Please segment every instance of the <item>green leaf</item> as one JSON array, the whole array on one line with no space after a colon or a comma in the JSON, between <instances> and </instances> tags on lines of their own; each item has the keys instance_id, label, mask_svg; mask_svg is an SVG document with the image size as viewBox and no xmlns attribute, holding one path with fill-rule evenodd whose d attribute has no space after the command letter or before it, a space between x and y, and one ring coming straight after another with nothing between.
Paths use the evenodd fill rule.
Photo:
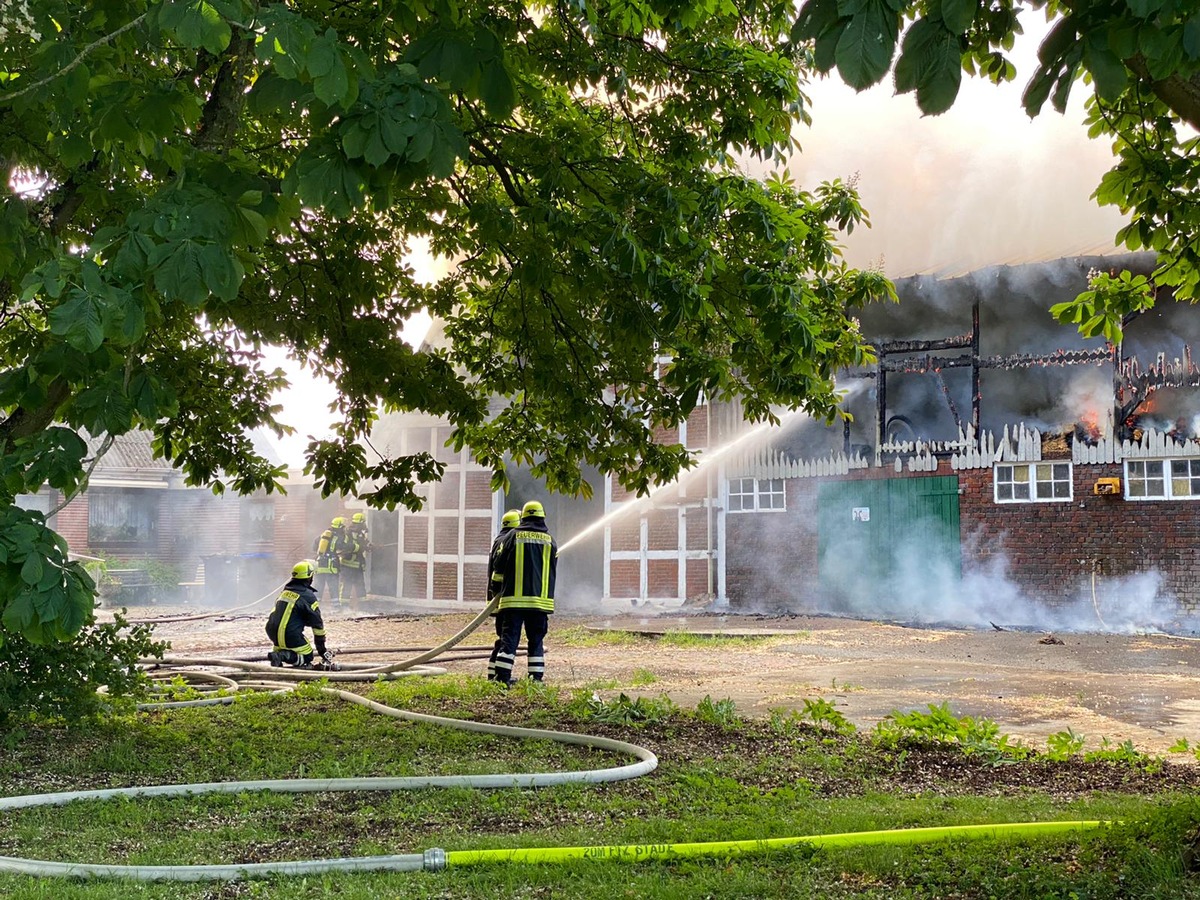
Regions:
<instances>
[{"instance_id":1,"label":"green leaf","mask_svg":"<svg viewBox=\"0 0 1200 900\"><path fill-rule=\"evenodd\" d=\"M205 278L205 264L202 244L189 238L157 245L149 261L153 269L154 286L167 298L180 301L190 306L200 307L210 294Z\"/></svg>"},{"instance_id":2,"label":"green leaf","mask_svg":"<svg viewBox=\"0 0 1200 900\"><path fill-rule=\"evenodd\" d=\"M30 551L26 557L21 569L21 579L26 585L37 586L43 577L43 558L35 546Z\"/></svg>"},{"instance_id":3,"label":"green leaf","mask_svg":"<svg viewBox=\"0 0 1200 900\"><path fill-rule=\"evenodd\" d=\"M99 305L95 299L83 289L75 288L68 292L66 301L51 309L48 318L51 332L65 338L69 344L86 352L94 351L102 344L104 335Z\"/></svg>"},{"instance_id":4,"label":"green leaf","mask_svg":"<svg viewBox=\"0 0 1200 900\"><path fill-rule=\"evenodd\" d=\"M815 41L820 37L840 19L837 0L807 0L801 6L790 34L792 42Z\"/></svg>"},{"instance_id":5,"label":"green leaf","mask_svg":"<svg viewBox=\"0 0 1200 900\"><path fill-rule=\"evenodd\" d=\"M957 38L942 28L930 46L928 63L921 74L916 93L919 108L925 115L937 115L949 109L955 101L961 84L962 73L961 58Z\"/></svg>"},{"instance_id":6,"label":"green leaf","mask_svg":"<svg viewBox=\"0 0 1200 900\"><path fill-rule=\"evenodd\" d=\"M1083 63L1091 72L1098 96L1105 101L1114 101L1124 90L1128 81L1128 74L1124 64L1109 48L1104 35L1098 31L1093 31L1085 36L1083 47Z\"/></svg>"},{"instance_id":7,"label":"green leaf","mask_svg":"<svg viewBox=\"0 0 1200 900\"><path fill-rule=\"evenodd\" d=\"M955 35L964 35L974 20L979 8L979 0L942 0L941 7L941 18L947 29Z\"/></svg>"},{"instance_id":8,"label":"green leaf","mask_svg":"<svg viewBox=\"0 0 1200 900\"><path fill-rule=\"evenodd\" d=\"M887 73L894 52L898 26L895 20L895 16L879 5L873 5L870 9L852 18L839 38L835 52L836 63L840 75L850 86L861 91L878 82Z\"/></svg>"},{"instance_id":9,"label":"green leaf","mask_svg":"<svg viewBox=\"0 0 1200 900\"><path fill-rule=\"evenodd\" d=\"M184 3L176 1L164 5L161 16L163 26L173 31L182 44L191 47L202 47L214 55L219 55L228 47L231 37L231 28L214 6L204 0L193 0Z\"/></svg>"}]
</instances>

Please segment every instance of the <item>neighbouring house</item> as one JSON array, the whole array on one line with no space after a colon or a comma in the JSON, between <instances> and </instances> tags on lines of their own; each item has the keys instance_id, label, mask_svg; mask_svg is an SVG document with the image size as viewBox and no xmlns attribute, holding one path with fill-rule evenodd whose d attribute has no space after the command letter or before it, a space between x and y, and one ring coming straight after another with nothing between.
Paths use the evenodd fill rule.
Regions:
<instances>
[{"instance_id":1,"label":"neighbouring house","mask_svg":"<svg viewBox=\"0 0 1200 900\"><path fill-rule=\"evenodd\" d=\"M1200 375L1188 348L1200 338L1200 313L1163 297L1155 311L1129 323L1122 346L1082 340L1072 326L1055 323L1047 309L1083 291L1090 269L1129 266L1148 272L1154 260L1142 256L1080 257L1030 265L993 267L954 278L913 277L896 282L902 303L863 311L863 329L879 350L877 365L840 377L853 420L834 427L786 414L778 427L748 425L735 405L701 405L680 428L658 437L701 451L698 467L643 499L630 496L609 478L597 483L597 501L583 507L565 499L548 512L568 568L575 554L591 563L560 579L563 609L645 604L753 611L836 612L979 624L1040 620L1111 626L1156 625L1189 619L1200 604ZM437 603L479 604L488 546L504 509L538 493L536 485L522 485L511 499L489 493L487 472L444 447L451 428L435 419L384 417L379 431L393 453L425 448L448 464L449 481L432 489L426 511L396 516L396 558L375 558L375 585L394 577L394 595Z\"/></svg>"},{"instance_id":2,"label":"neighbouring house","mask_svg":"<svg viewBox=\"0 0 1200 900\"><path fill-rule=\"evenodd\" d=\"M288 479L288 494L259 492L248 497L185 485L183 474L153 454L149 432L135 431L117 438L96 465L86 489L64 506L62 494L50 489L18 498L19 505L41 511L66 540L73 557L107 559L107 590L130 602L152 598L163 602L202 596L208 601L225 606L248 602L280 585L294 561L311 555L313 538L345 507L337 499L322 499L310 482L294 472ZM261 440L258 449L277 463L277 453ZM92 441L93 453L100 442Z\"/></svg>"}]
</instances>

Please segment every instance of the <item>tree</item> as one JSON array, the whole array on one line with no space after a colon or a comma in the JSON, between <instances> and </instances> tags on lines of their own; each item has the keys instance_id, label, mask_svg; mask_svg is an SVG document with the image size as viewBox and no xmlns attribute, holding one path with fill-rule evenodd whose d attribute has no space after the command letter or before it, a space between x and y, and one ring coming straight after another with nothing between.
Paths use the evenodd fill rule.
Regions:
<instances>
[{"instance_id":1,"label":"tree","mask_svg":"<svg viewBox=\"0 0 1200 900\"><path fill-rule=\"evenodd\" d=\"M654 443L653 428L677 423L704 398L742 398L750 417L768 419L775 404L835 415L834 371L870 359L852 312L870 298L894 296L882 275L846 268L833 241L865 219L852 185L832 183L808 193L779 178L762 183L740 175L735 154L777 161L792 147L792 125L805 119L804 56L788 39L793 7L782 0L608 0L601 2L510 0L97 0L0 4L0 150L8 178L0 214L0 410L0 603L3 626L37 641L74 634L90 612L92 584L38 514L17 509L13 498L47 484L69 495L82 487L93 460L82 438L152 428L157 453L182 468L191 483L244 491L276 488L283 473L255 455L244 429L265 426L283 433L270 398L284 377L259 363L260 347L280 344L339 388L337 436L309 443L307 462L325 492L363 492L375 506L419 505L414 484L438 478L441 467L427 455L369 461L364 442L378 410L423 410L450 418L456 435L503 483L505 455L532 466L553 490L587 493L579 465L586 462L642 491L688 464L684 449ZM402 322L422 308L447 322L448 349L417 354L398 338ZM457 264L452 273L428 285L409 266L406 253L418 237Z\"/></svg>"},{"instance_id":2,"label":"tree","mask_svg":"<svg viewBox=\"0 0 1200 900\"><path fill-rule=\"evenodd\" d=\"M1158 288L1170 290L1177 299L1195 302L1200 296L1200 170L1195 133L1200 127L1200 7L1180 0L984 0L804 0L792 32L796 41L811 41L816 67L824 73L835 69L848 84L860 90L877 83L892 70L897 93L913 93L924 114L944 113L955 102L963 71L999 82L1015 78L1016 70L1007 54L1022 31L1021 14L1041 11L1053 25L1039 47L1038 65L1027 85L1022 99L1029 116L1040 114L1047 100L1062 113L1074 86L1081 81L1092 91L1087 101L1089 136L1110 138L1117 161L1093 194L1100 204L1116 206L1131 219L1116 237L1131 250L1147 249L1158 253L1158 264L1151 277L1097 273L1086 293L1051 310L1064 323L1076 323L1085 336L1103 335L1116 342L1127 318L1153 306Z\"/></svg>"}]
</instances>

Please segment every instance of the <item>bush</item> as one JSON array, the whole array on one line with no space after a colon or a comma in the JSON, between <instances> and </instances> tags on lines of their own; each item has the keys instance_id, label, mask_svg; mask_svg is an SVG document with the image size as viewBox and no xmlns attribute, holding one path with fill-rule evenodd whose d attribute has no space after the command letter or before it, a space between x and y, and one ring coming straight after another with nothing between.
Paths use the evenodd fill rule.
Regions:
<instances>
[{"instance_id":1,"label":"bush","mask_svg":"<svg viewBox=\"0 0 1200 900\"><path fill-rule=\"evenodd\" d=\"M150 679L136 666L140 658L162 656L169 645L151 640L151 626L139 625L131 626L117 613L112 623L89 623L71 640L34 644L18 634L5 631L0 649L0 731L31 720L59 720L69 724L98 715L114 705L126 705L144 693ZM96 693L102 685L107 693Z\"/></svg>"}]
</instances>

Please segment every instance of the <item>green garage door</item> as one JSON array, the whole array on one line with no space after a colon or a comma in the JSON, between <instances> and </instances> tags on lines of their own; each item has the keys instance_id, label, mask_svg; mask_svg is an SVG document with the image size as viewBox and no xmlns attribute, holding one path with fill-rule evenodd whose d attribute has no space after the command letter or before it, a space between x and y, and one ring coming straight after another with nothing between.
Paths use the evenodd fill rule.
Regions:
<instances>
[{"instance_id":1,"label":"green garage door","mask_svg":"<svg viewBox=\"0 0 1200 900\"><path fill-rule=\"evenodd\" d=\"M822 483L819 488L818 525L819 578L822 595L833 608L853 612L889 612L903 615L926 612L955 592L961 578L961 546L959 528L958 482L956 475Z\"/></svg>"}]
</instances>

